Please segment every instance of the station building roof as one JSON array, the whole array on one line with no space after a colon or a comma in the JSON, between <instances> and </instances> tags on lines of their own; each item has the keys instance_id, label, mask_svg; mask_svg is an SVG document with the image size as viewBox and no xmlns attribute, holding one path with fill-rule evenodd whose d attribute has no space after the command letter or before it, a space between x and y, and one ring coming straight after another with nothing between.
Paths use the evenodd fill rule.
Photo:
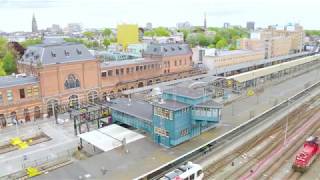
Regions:
<instances>
[{"instance_id":1,"label":"station building roof","mask_svg":"<svg viewBox=\"0 0 320 180\"><path fill-rule=\"evenodd\" d=\"M134 100L130 100L126 98L120 98L113 100L109 105L110 108L120 112L142 119L146 121L152 121L152 111L153 113L152 105L147 102L135 99Z\"/></svg>"},{"instance_id":2,"label":"station building roof","mask_svg":"<svg viewBox=\"0 0 320 180\"><path fill-rule=\"evenodd\" d=\"M113 61L108 61L101 63L101 66L102 68L115 67L129 65L137 65L141 64L145 65L143 64L156 63L161 61L157 60L153 60L141 58L137 59L129 60Z\"/></svg>"},{"instance_id":3,"label":"station building roof","mask_svg":"<svg viewBox=\"0 0 320 180\"><path fill-rule=\"evenodd\" d=\"M11 76L6 76L0 77L0 88L6 88L16 86L22 85L33 84L39 83L39 81L37 77L33 76L29 76L13 75L9 75Z\"/></svg>"},{"instance_id":4,"label":"station building roof","mask_svg":"<svg viewBox=\"0 0 320 180\"><path fill-rule=\"evenodd\" d=\"M222 51L217 51L217 55L216 56L212 56L208 55L208 57L220 57L224 56L237 55L242 55L256 52L260 52L259 51L247 50L220 50Z\"/></svg>"},{"instance_id":5,"label":"station building roof","mask_svg":"<svg viewBox=\"0 0 320 180\"><path fill-rule=\"evenodd\" d=\"M188 98L195 99L203 97L205 95L203 91L196 90L191 88L186 87L182 87L176 86L170 89L167 89L163 91L165 93L174 95L179 96L187 97Z\"/></svg>"},{"instance_id":6,"label":"station building roof","mask_svg":"<svg viewBox=\"0 0 320 180\"><path fill-rule=\"evenodd\" d=\"M195 105L195 107L202 107L217 108L222 108L223 105L213 100L211 100Z\"/></svg>"},{"instance_id":7,"label":"station building roof","mask_svg":"<svg viewBox=\"0 0 320 180\"><path fill-rule=\"evenodd\" d=\"M91 54L88 50L83 44L64 42L60 43L51 43L45 44L47 43L32 46L28 47L28 48L25 52L20 61L20 63L38 65L47 65L67 63L81 61L95 60L97 59L93 56Z\"/></svg>"},{"instance_id":8,"label":"station building roof","mask_svg":"<svg viewBox=\"0 0 320 180\"><path fill-rule=\"evenodd\" d=\"M190 106L189 104L185 104L177 101L169 100L164 100L166 101L156 103L154 104L155 106L163 108L174 111L180 110L186 108Z\"/></svg>"},{"instance_id":9,"label":"station building roof","mask_svg":"<svg viewBox=\"0 0 320 180\"><path fill-rule=\"evenodd\" d=\"M157 43L153 44L149 44L146 50L143 54L146 55L150 55L167 56L173 56L180 55L191 54L192 52L192 51L188 44L167 43L166 43Z\"/></svg>"},{"instance_id":10,"label":"station building roof","mask_svg":"<svg viewBox=\"0 0 320 180\"><path fill-rule=\"evenodd\" d=\"M314 61L320 60L320 56L314 55L315 56L311 56L297 59L297 60L290 61L275 65L259 69L243 73L227 77L226 79L232 79L236 81L241 83L244 82L261 77L268 75L287 69L303 64L308 63Z\"/></svg>"}]
</instances>

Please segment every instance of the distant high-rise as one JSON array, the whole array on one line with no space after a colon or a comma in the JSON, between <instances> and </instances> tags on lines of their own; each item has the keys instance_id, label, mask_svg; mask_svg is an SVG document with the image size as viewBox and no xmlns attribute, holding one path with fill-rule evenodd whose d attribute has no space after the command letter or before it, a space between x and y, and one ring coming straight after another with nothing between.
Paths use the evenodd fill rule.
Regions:
<instances>
[{"instance_id":1,"label":"distant high-rise","mask_svg":"<svg viewBox=\"0 0 320 180\"><path fill-rule=\"evenodd\" d=\"M206 20L207 16L206 18L206 12L204 15L204 28L206 31L207 27L207 18Z\"/></svg>"},{"instance_id":2,"label":"distant high-rise","mask_svg":"<svg viewBox=\"0 0 320 180\"><path fill-rule=\"evenodd\" d=\"M66 30L70 33L79 32L83 31L82 30L81 24L77 23L69 23L67 26Z\"/></svg>"},{"instance_id":3,"label":"distant high-rise","mask_svg":"<svg viewBox=\"0 0 320 180\"><path fill-rule=\"evenodd\" d=\"M129 44L135 44L139 43L139 30L138 25L134 24L119 24L117 27L117 40L118 44L122 45L122 46L125 50Z\"/></svg>"},{"instance_id":4,"label":"distant high-rise","mask_svg":"<svg viewBox=\"0 0 320 180\"><path fill-rule=\"evenodd\" d=\"M251 21L247 22L246 28L251 31L254 31L255 29L255 22Z\"/></svg>"},{"instance_id":5,"label":"distant high-rise","mask_svg":"<svg viewBox=\"0 0 320 180\"><path fill-rule=\"evenodd\" d=\"M153 29L152 28L152 23L150 22L149 21L146 25L146 29L149 30Z\"/></svg>"},{"instance_id":6,"label":"distant high-rise","mask_svg":"<svg viewBox=\"0 0 320 180\"><path fill-rule=\"evenodd\" d=\"M225 22L223 26L226 30L227 29L230 27L230 23L226 22Z\"/></svg>"},{"instance_id":7,"label":"distant high-rise","mask_svg":"<svg viewBox=\"0 0 320 180\"><path fill-rule=\"evenodd\" d=\"M33 13L32 22L32 32L34 33L38 32L38 29L36 19L34 14Z\"/></svg>"},{"instance_id":8,"label":"distant high-rise","mask_svg":"<svg viewBox=\"0 0 320 180\"><path fill-rule=\"evenodd\" d=\"M177 23L177 28L180 29L187 29L191 28L191 26L190 22L186 21L187 22L183 22Z\"/></svg>"}]
</instances>

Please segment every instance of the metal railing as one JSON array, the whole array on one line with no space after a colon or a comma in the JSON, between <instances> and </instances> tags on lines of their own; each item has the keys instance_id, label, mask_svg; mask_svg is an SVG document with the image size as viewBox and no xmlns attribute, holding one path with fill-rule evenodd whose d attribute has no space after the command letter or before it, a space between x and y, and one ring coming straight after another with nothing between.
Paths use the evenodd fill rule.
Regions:
<instances>
[{"instance_id":1,"label":"metal railing","mask_svg":"<svg viewBox=\"0 0 320 180\"><path fill-rule=\"evenodd\" d=\"M218 137L199 147L173 160L139 177L135 178L135 180L146 179L158 179L162 176L167 172L180 165L187 161L193 160L213 150L218 146L227 142L243 133L247 130L260 123L267 119L270 115L275 113L279 111L288 106L289 102L296 101L305 95L309 92L320 86L320 82L316 82L318 83L313 84L291 97L277 105L265 111L261 114L238 126Z\"/></svg>"}]
</instances>

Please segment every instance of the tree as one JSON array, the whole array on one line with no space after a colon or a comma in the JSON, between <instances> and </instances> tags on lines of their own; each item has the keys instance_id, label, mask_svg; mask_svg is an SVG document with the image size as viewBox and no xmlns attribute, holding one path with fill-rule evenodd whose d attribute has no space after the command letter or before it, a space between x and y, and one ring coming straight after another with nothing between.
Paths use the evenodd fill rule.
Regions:
<instances>
[{"instance_id":1,"label":"tree","mask_svg":"<svg viewBox=\"0 0 320 180\"><path fill-rule=\"evenodd\" d=\"M152 30L144 32L144 36L148 36L152 37L155 36L159 37L164 36L170 36L171 33L170 32L167 28L161 27L157 27L159 28L155 28Z\"/></svg>"},{"instance_id":2,"label":"tree","mask_svg":"<svg viewBox=\"0 0 320 180\"><path fill-rule=\"evenodd\" d=\"M211 44L207 47L210 48L215 48L215 45L213 44Z\"/></svg>"},{"instance_id":3,"label":"tree","mask_svg":"<svg viewBox=\"0 0 320 180\"><path fill-rule=\"evenodd\" d=\"M103 36L106 37L110 37L110 36L112 32L109 28L105 28L102 32Z\"/></svg>"},{"instance_id":4,"label":"tree","mask_svg":"<svg viewBox=\"0 0 320 180\"><path fill-rule=\"evenodd\" d=\"M169 32L167 28L161 27L157 27L159 28L155 28L154 31L157 37L158 36L170 36L171 33Z\"/></svg>"},{"instance_id":5,"label":"tree","mask_svg":"<svg viewBox=\"0 0 320 180\"><path fill-rule=\"evenodd\" d=\"M0 37L0 58L4 57L7 51L7 44L8 42L6 41L8 40L2 37Z\"/></svg>"},{"instance_id":6,"label":"tree","mask_svg":"<svg viewBox=\"0 0 320 180\"><path fill-rule=\"evenodd\" d=\"M198 41L198 40L195 34L189 34L186 39L186 41L189 45L190 44L191 47L194 47L199 44Z\"/></svg>"},{"instance_id":7,"label":"tree","mask_svg":"<svg viewBox=\"0 0 320 180\"><path fill-rule=\"evenodd\" d=\"M151 30L152 31L146 31L144 32L144 36L152 37L155 36L155 32Z\"/></svg>"},{"instance_id":8,"label":"tree","mask_svg":"<svg viewBox=\"0 0 320 180\"><path fill-rule=\"evenodd\" d=\"M7 74L15 73L17 69L16 68L16 64L15 59L12 53L8 51L4 57L3 58L3 68Z\"/></svg>"},{"instance_id":9,"label":"tree","mask_svg":"<svg viewBox=\"0 0 320 180\"><path fill-rule=\"evenodd\" d=\"M228 44L226 40L225 39L221 39L217 42L216 47L217 49L221 49L225 48Z\"/></svg>"},{"instance_id":10,"label":"tree","mask_svg":"<svg viewBox=\"0 0 320 180\"><path fill-rule=\"evenodd\" d=\"M3 68L3 63L1 59L0 60L0 76L5 76L6 74L5 70Z\"/></svg>"},{"instance_id":11,"label":"tree","mask_svg":"<svg viewBox=\"0 0 320 180\"><path fill-rule=\"evenodd\" d=\"M22 42L21 41L21 45L25 48L26 48L33 45L39 44L43 41L39 38L35 38L37 39L28 39Z\"/></svg>"},{"instance_id":12,"label":"tree","mask_svg":"<svg viewBox=\"0 0 320 180\"><path fill-rule=\"evenodd\" d=\"M185 42L187 38L190 33L190 30L186 29L181 29L178 31L183 33L183 38Z\"/></svg>"},{"instance_id":13,"label":"tree","mask_svg":"<svg viewBox=\"0 0 320 180\"><path fill-rule=\"evenodd\" d=\"M199 41L199 45L202 46L208 46L210 43L208 39L203 33L199 33L197 36Z\"/></svg>"},{"instance_id":14,"label":"tree","mask_svg":"<svg viewBox=\"0 0 320 180\"><path fill-rule=\"evenodd\" d=\"M103 41L103 45L107 48L111 43L109 39L104 39Z\"/></svg>"},{"instance_id":15,"label":"tree","mask_svg":"<svg viewBox=\"0 0 320 180\"><path fill-rule=\"evenodd\" d=\"M94 35L94 33L90 31L87 31L83 33L84 36L89 39L93 39Z\"/></svg>"}]
</instances>

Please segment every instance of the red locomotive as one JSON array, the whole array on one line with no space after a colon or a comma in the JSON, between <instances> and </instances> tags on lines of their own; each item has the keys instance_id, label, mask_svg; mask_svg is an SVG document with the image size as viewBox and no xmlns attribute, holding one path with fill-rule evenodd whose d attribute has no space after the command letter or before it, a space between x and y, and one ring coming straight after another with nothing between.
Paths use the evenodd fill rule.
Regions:
<instances>
[{"instance_id":1,"label":"red locomotive","mask_svg":"<svg viewBox=\"0 0 320 180\"><path fill-rule=\"evenodd\" d=\"M296 158L292 167L295 171L304 172L308 169L313 162L318 156L320 153L320 147L318 137L316 137L310 136L305 142L303 147L298 153L296 156Z\"/></svg>"}]
</instances>

